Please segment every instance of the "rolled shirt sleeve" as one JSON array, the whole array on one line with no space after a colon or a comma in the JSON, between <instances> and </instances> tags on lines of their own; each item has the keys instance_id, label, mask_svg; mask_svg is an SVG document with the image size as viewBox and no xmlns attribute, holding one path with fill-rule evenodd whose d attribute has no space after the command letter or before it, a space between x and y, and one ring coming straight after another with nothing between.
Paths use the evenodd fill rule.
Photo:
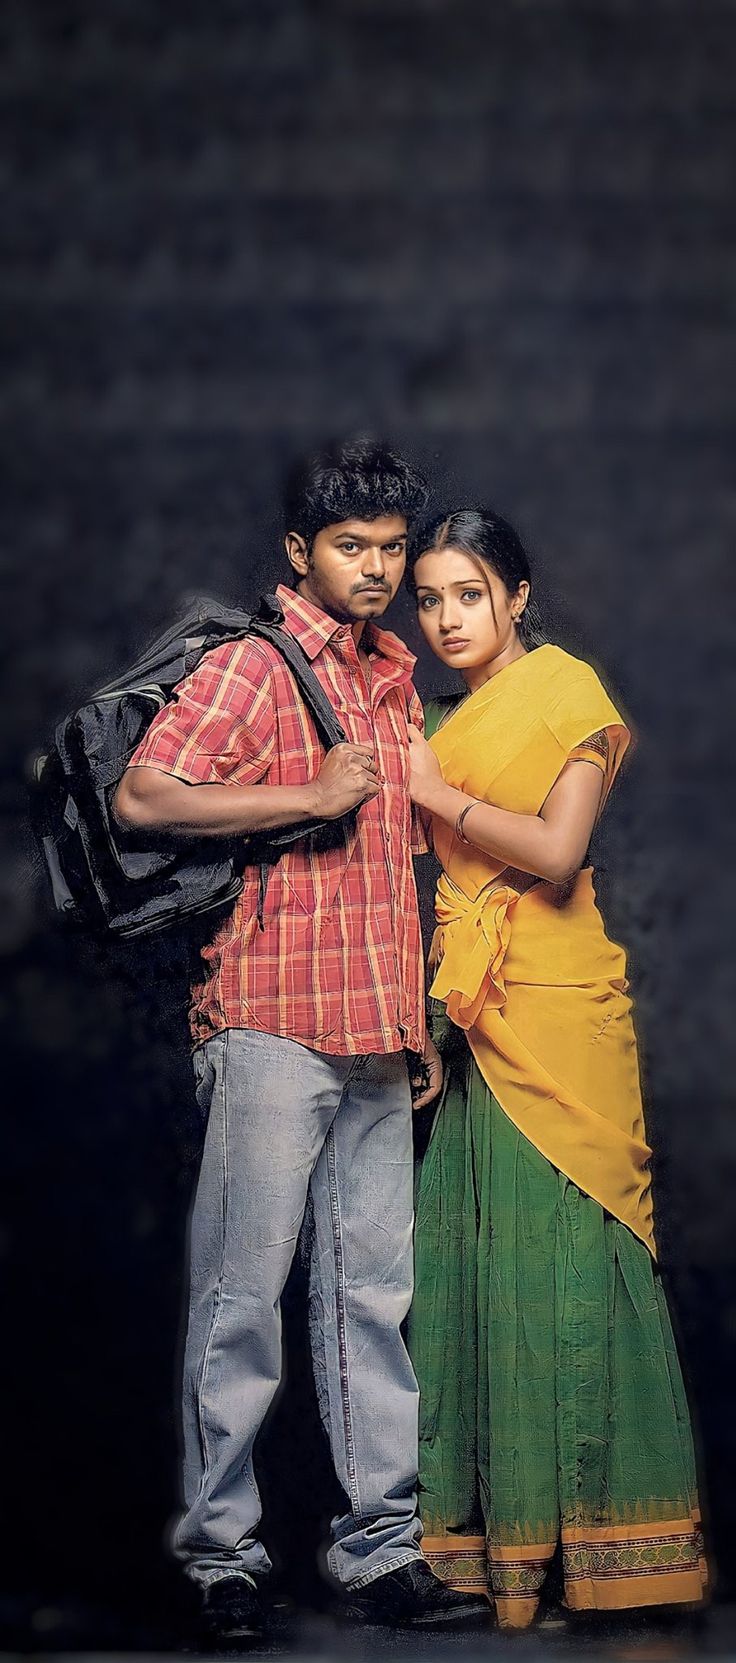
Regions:
<instances>
[{"instance_id":1,"label":"rolled shirt sleeve","mask_svg":"<svg viewBox=\"0 0 736 1663\"><path fill-rule=\"evenodd\" d=\"M256 642L229 642L206 654L192 675L178 685L171 701L158 713L128 765L153 767L192 784L215 783L253 784L263 779L274 760L276 748L276 721L270 664Z\"/></svg>"}]
</instances>

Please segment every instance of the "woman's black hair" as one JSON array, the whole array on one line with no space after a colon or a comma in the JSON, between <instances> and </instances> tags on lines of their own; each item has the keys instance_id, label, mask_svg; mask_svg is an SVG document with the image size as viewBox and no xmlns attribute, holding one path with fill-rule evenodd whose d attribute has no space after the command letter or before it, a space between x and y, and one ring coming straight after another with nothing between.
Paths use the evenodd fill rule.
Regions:
<instances>
[{"instance_id":1,"label":"woman's black hair","mask_svg":"<svg viewBox=\"0 0 736 1663\"><path fill-rule=\"evenodd\" d=\"M420 525L412 535L408 559L407 583L411 591L416 593L414 569L418 560L427 552L449 548L458 549L487 566L503 583L509 595L515 594L523 581L531 584L530 564L526 549L514 528L500 515L488 508L472 508L438 516ZM518 635L523 645L529 649L545 644L546 639L537 607L530 598L518 621Z\"/></svg>"}]
</instances>

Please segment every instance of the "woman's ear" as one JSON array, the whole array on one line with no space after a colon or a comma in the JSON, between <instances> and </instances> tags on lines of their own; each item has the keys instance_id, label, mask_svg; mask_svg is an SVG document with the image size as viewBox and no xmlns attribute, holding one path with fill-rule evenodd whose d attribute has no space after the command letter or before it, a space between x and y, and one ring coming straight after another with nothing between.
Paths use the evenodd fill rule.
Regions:
<instances>
[{"instance_id":1,"label":"woman's ear","mask_svg":"<svg viewBox=\"0 0 736 1663\"><path fill-rule=\"evenodd\" d=\"M528 581L524 580L518 586L515 598L513 614L514 621L518 622L527 605L530 594L530 585Z\"/></svg>"}]
</instances>

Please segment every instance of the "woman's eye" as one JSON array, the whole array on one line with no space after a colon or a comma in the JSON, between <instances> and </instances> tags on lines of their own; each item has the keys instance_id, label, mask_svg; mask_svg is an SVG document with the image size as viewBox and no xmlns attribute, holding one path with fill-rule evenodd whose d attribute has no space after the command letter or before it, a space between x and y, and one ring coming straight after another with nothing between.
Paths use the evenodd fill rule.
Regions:
<instances>
[{"instance_id":1,"label":"woman's eye","mask_svg":"<svg viewBox=\"0 0 736 1663\"><path fill-rule=\"evenodd\" d=\"M480 599L482 592L476 589L468 589L462 592L462 599L473 601Z\"/></svg>"},{"instance_id":2,"label":"woman's eye","mask_svg":"<svg viewBox=\"0 0 736 1663\"><path fill-rule=\"evenodd\" d=\"M430 596L425 596L420 599L419 604L420 610L428 610L436 605L436 597Z\"/></svg>"}]
</instances>

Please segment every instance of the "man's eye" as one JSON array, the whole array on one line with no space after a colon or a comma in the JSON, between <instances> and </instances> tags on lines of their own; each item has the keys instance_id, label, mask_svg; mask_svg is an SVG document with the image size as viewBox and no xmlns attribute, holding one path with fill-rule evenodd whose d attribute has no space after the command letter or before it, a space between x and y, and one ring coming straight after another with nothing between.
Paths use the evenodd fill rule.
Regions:
<instances>
[{"instance_id":1,"label":"man's eye","mask_svg":"<svg viewBox=\"0 0 736 1663\"><path fill-rule=\"evenodd\" d=\"M341 551L349 554L355 552L357 548L357 544L353 542L346 542L338 546L340 547Z\"/></svg>"},{"instance_id":2,"label":"man's eye","mask_svg":"<svg viewBox=\"0 0 736 1663\"><path fill-rule=\"evenodd\" d=\"M404 546L402 542L394 542L384 546L387 553L401 554L403 551Z\"/></svg>"}]
</instances>

